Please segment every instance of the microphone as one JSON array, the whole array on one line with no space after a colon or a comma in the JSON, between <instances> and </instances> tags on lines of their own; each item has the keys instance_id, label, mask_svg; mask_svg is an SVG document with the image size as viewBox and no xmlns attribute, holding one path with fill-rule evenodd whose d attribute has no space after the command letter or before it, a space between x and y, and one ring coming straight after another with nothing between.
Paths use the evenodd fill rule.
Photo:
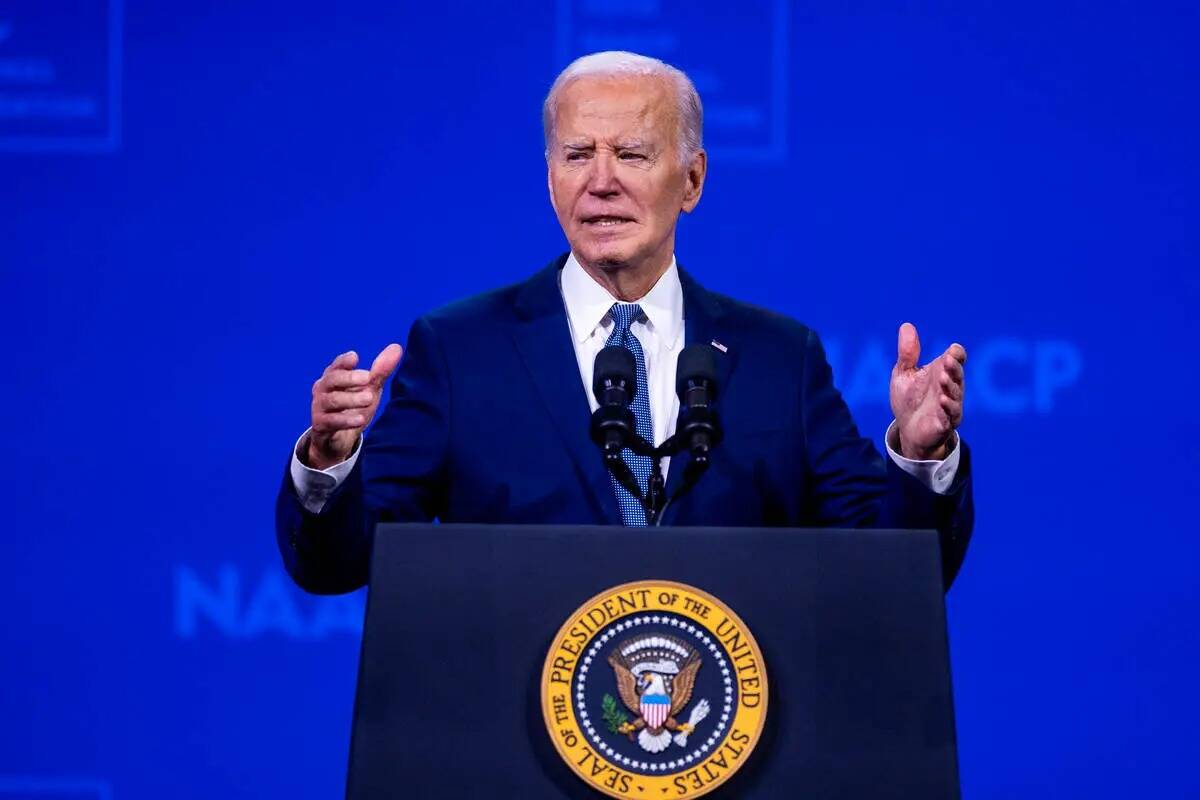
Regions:
<instances>
[{"instance_id":1,"label":"microphone","mask_svg":"<svg viewBox=\"0 0 1200 800\"><path fill-rule=\"evenodd\" d=\"M722 432L714 406L717 396L716 369L715 356L710 346L694 344L684 348L679 355L677 365L676 389L681 405L677 434L689 449L693 464L698 468L708 467L710 450L722 440Z\"/></svg>"},{"instance_id":2,"label":"microphone","mask_svg":"<svg viewBox=\"0 0 1200 800\"><path fill-rule=\"evenodd\" d=\"M610 464L622 463L621 452L636 435L636 421L630 406L637 390L636 365L632 352L620 346L607 346L597 354L594 364L592 391L600 407L592 415L590 437L602 448L605 461Z\"/></svg>"}]
</instances>

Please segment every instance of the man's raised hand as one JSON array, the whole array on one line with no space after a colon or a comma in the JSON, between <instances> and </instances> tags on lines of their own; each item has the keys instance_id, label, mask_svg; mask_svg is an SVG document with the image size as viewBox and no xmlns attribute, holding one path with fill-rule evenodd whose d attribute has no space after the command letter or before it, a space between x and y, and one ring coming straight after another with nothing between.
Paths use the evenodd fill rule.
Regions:
<instances>
[{"instance_id":1,"label":"man's raised hand","mask_svg":"<svg viewBox=\"0 0 1200 800\"><path fill-rule=\"evenodd\" d=\"M312 419L307 451L307 466L316 469L327 469L349 458L362 431L372 420L377 410L385 383L398 364L403 351L399 344L394 343L389 345L376 357L369 370L357 369L358 356L353 350L339 355L324 371L323 375L313 384L311 413Z\"/></svg>"},{"instance_id":2,"label":"man's raised hand","mask_svg":"<svg viewBox=\"0 0 1200 800\"><path fill-rule=\"evenodd\" d=\"M890 388L891 408L896 419L901 455L907 458L921 460L942 460L948 453L952 432L960 425L963 413L965 349L959 344L952 344L943 354L922 368L917 366L920 355L920 343L915 327L907 322L901 325L898 335L898 358L891 377Z\"/></svg>"}]
</instances>

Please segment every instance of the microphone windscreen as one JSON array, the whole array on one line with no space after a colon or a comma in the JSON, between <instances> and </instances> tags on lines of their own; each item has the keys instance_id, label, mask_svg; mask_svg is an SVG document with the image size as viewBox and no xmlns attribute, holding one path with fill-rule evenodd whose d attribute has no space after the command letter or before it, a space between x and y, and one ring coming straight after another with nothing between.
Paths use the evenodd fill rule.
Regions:
<instances>
[{"instance_id":1,"label":"microphone windscreen","mask_svg":"<svg viewBox=\"0 0 1200 800\"><path fill-rule=\"evenodd\" d=\"M637 383L636 363L632 352L625 348L613 345L604 347L597 355L594 364L592 388L598 402L604 403L601 397L605 384L623 382L627 386L631 397L635 394Z\"/></svg>"},{"instance_id":2,"label":"microphone windscreen","mask_svg":"<svg viewBox=\"0 0 1200 800\"><path fill-rule=\"evenodd\" d=\"M681 352L677 360L676 388L677 394L683 399L690 382L705 381L708 385L709 391L715 395L716 389L716 361L713 348L709 345L693 344L685 347Z\"/></svg>"}]
</instances>

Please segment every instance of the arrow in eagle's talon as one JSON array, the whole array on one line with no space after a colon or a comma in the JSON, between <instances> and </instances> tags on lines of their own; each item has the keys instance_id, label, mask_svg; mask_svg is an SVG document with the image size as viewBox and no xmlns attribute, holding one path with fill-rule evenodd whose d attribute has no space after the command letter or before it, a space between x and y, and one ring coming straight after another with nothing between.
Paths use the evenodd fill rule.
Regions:
<instances>
[{"instance_id":1,"label":"arrow in eagle's talon","mask_svg":"<svg viewBox=\"0 0 1200 800\"><path fill-rule=\"evenodd\" d=\"M710 710L710 706L705 699L701 699L693 709L689 716L689 721L679 726L679 731L674 738L675 743L680 746L686 746L688 734L694 730L697 724L707 716Z\"/></svg>"}]
</instances>

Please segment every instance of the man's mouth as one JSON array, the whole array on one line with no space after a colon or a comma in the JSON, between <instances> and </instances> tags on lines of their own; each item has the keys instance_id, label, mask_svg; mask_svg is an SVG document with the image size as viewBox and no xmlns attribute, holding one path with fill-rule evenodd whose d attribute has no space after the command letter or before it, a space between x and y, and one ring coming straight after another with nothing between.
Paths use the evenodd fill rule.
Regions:
<instances>
[{"instance_id":1,"label":"man's mouth","mask_svg":"<svg viewBox=\"0 0 1200 800\"><path fill-rule=\"evenodd\" d=\"M617 215L595 215L582 218L583 224L600 227L611 227L635 221L630 218Z\"/></svg>"}]
</instances>

